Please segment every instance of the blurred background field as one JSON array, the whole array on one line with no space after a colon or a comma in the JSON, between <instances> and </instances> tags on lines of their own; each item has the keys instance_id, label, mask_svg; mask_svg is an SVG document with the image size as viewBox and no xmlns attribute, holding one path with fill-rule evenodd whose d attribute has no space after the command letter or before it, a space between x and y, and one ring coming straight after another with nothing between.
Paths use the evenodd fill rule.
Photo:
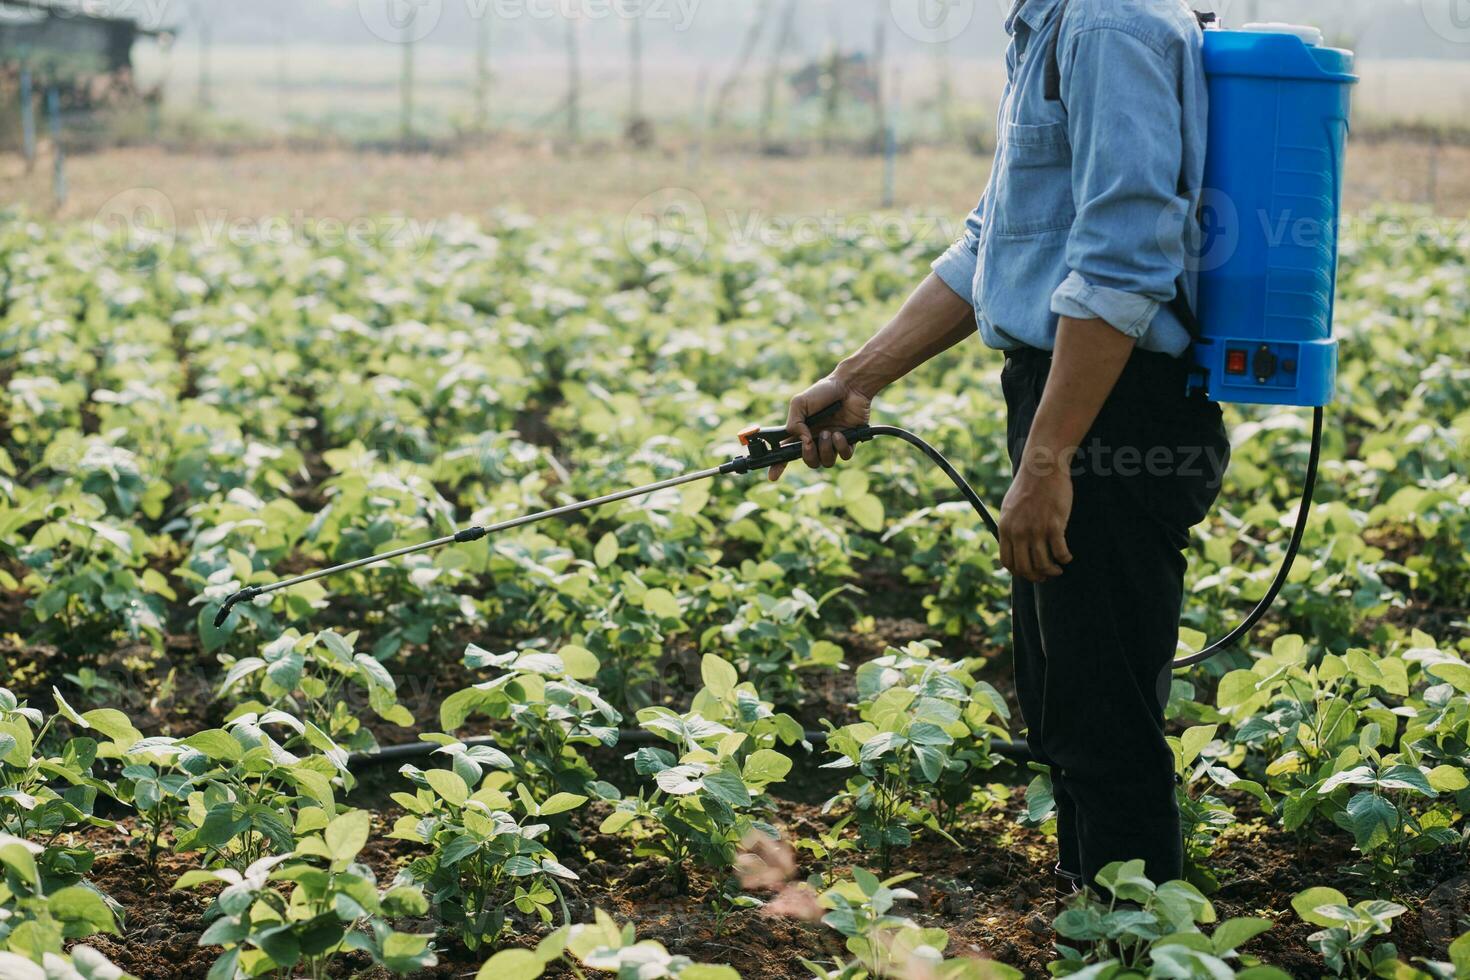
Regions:
<instances>
[{"instance_id":1,"label":"blurred background field","mask_svg":"<svg viewBox=\"0 0 1470 980\"><path fill-rule=\"evenodd\" d=\"M684 188L717 214L826 216L890 209L952 214L957 227L985 181L1003 66L1005 0L953 0L937 20L918 17L936 0L616 0L328 0L229 4L207 0L14 0L0 11L0 199L38 214L90 220L120 193L141 187L159 190L185 226L297 213L340 218L395 212L420 218L511 208L534 215L623 216L651 194ZM1350 211L1381 202L1413 203L1455 216L1470 210L1470 30L1461 30L1453 0L1344 2L1321 0L1230 0L1213 5L1229 23L1263 19L1320 23L1333 41L1359 50L1361 74L1346 200ZM16 39L21 26L61 14L128 21L138 27L122 66L89 64L86 56ZM28 156L18 90L25 69L31 73L32 137ZM55 136L46 100L52 85L58 90Z\"/></svg>"}]
</instances>

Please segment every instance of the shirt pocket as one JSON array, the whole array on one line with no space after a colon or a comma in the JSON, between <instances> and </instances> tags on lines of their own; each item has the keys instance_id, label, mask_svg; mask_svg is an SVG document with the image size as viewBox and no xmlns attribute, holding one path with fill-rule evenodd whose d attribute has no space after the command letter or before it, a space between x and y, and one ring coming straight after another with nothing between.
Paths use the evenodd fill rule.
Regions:
<instances>
[{"instance_id":1,"label":"shirt pocket","mask_svg":"<svg viewBox=\"0 0 1470 980\"><path fill-rule=\"evenodd\" d=\"M1007 123L1005 130L1004 144L998 157L999 170L996 182L995 206L988 217L996 234L1014 238L1040 236L1070 229L1075 219L1071 180L1072 154L1065 121L1042 124Z\"/></svg>"}]
</instances>

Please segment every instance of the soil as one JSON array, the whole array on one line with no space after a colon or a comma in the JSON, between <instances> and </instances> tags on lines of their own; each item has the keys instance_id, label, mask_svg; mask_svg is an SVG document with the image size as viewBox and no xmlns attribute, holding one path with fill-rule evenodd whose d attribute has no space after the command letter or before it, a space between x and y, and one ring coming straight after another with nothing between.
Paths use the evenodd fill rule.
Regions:
<instances>
[{"instance_id":1,"label":"soil","mask_svg":"<svg viewBox=\"0 0 1470 980\"><path fill-rule=\"evenodd\" d=\"M1050 889L1054 847L1044 833L1020 826L1028 771L1004 766L994 772L993 802L953 831L959 848L932 836L895 855L893 869L920 874L906 885L919 896L902 911L924 924L949 931L949 954L992 957L1041 978L1053 954L1049 922L1057 908ZM845 955L839 934L818 923L761 911L738 911L720 925L705 900L710 882L695 870L681 888L668 868L633 853L630 838L597 833L601 809L578 815L581 849L558 854L582 879L566 890L572 919L587 922L597 908L635 925L639 936L701 961L731 964L746 978L810 978L800 959L829 960ZM1341 869L1355 862L1349 836L1318 831L1303 839L1274 828L1242 798L1236 808L1244 821L1228 831L1210 865L1222 884L1213 898L1220 918L1264 914L1276 925L1246 950L1296 976L1320 976L1322 963L1307 942L1313 931L1291 912L1290 897L1307 886L1327 884L1356 894ZM220 950L198 946L212 896L211 889L175 893L170 886L184 871L197 866L196 855L162 855L156 877L146 866L144 845L129 836L130 820L114 829L92 829L80 840L98 855L91 880L123 908L123 935L87 941L143 980L203 977ZM220 724L224 703L212 699L219 669L191 635L167 635L160 654L139 643L98 658L98 672L124 683L127 709L144 732L179 735ZM1436 856L1396 896L1410 911L1395 922L1393 938L1402 957L1446 958L1446 944L1470 926L1470 869L1462 852ZM406 743L437 725L437 705L447 695L478 680L454 657L418 648L404 651L401 699L418 720L410 729L391 727L363 712L364 722L384 745ZM917 607L922 589L896 579L868 629L835 633L851 669L887 648L935 634L931 627L900 613ZM366 773L351 803L374 810L379 825L363 856L384 884L420 852L413 844L385 838L398 812L387 796L395 781L391 768ZM786 784L774 822L787 840L811 838L832 823L819 806L841 783L833 774L802 763ZM803 703L791 709L807 727L851 721L854 671L809 676ZM1009 656L977 633L940 639L944 654L952 657L981 656L987 661L979 672L1015 706ZM38 697L55 681L71 696L73 686L58 676L67 660L62 651L30 646L18 687ZM438 942L439 964L426 977L471 977L487 956L442 937ZM599 774L625 787L638 784L618 749L592 759ZM518 646L514 638L487 639L465 626L463 638L499 650ZM697 652L674 643L665 654L670 663L697 662ZM342 975L375 976L362 954L354 954ZM533 944L539 930L535 923L524 923L511 941ZM798 881L818 871L807 853L796 856ZM432 922L398 923L409 931L432 932Z\"/></svg>"},{"instance_id":2,"label":"soil","mask_svg":"<svg viewBox=\"0 0 1470 980\"><path fill-rule=\"evenodd\" d=\"M1025 805L1022 788L1000 786L990 807L953 831L958 847L932 836L895 855L893 869L919 872L906 886L918 895L899 909L924 925L945 928L951 937L948 954L994 958L1023 970L1028 977L1043 977L1052 954L1049 921L1057 909L1050 889L1054 847L1045 833L1018 824ZM659 940L671 950L705 962L728 963L747 978L808 980L800 959L827 960L843 955L840 935L823 925L761 910L735 912L719 928L704 898L710 882L696 871L682 889L665 866L634 855L627 835L603 835L595 829L606 810L595 806L579 817L580 849L562 848L561 859L582 878L565 889L572 918L587 921L598 907L635 926L640 938ZM1300 922L1289 907L1292 895L1308 886L1328 884L1353 892L1338 870L1353 861L1349 839L1317 832L1303 839L1252 820L1229 831L1211 864L1223 883L1212 899L1220 919L1252 915L1272 918L1275 926L1245 949L1295 976L1320 976L1323 966L1306 941L1315 928ZM169 886L193 861L165 853L156 881L147 873L142 843L128 837L126 820L118 828L89 831L83 841L97 853L93 879L124 908L123 936L94 938L88 941L143 980L201 977L220 950L198 948L211 889L175 893ZM1464 929L1470 886L1464 855L1455 855L1405 883L1398 900L1410 908L1395 924L1393 939L1402 957L1446 958L1445 944ZM398 814L391 805L380 809L375 834L362 856L385 884L422 849L383 836ZM775 822L786 839L809 838L832 823L813 803L781 801ZM443 978L471 976L488 955L440 939L439 965L422 975ZM820 870L804 851L796 856L798 881ZM538 930L525 922L509 942L534 945ZM430 924L408 922L398 927L427 932ZM369 964L347 957L343 964L362 970Z\"/></svg>"}]
</instances>

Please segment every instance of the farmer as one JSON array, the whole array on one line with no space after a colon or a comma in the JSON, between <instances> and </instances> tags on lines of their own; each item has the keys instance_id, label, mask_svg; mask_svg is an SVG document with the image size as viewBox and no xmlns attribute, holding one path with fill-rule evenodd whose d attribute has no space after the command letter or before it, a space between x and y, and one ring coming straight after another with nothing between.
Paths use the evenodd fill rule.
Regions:
<instances>
[{"instance_id":1,"label":"farmer","mask_svg":"<svg viewBox=\"0 0 1470 980\"><path fill-rule=\"evenodd\" d=\"M1182 603L1185 545L1215 499L1229 449L1218 406L1185 391L1194 283L1184 263L1199 235L1196 213L1205 157L1207 107L1200 26L1182 0L1016 0L1008 19L1007 81L998 112L996 151L988 184L961 236L888 324L820 381L792 399L787 422L811 467L829 467L853 454L839 430L867 423L873 400L884 388L977 332L987 346L1005 353L1002 374L1013 476L1000 516L1000 561L1012 574L1013 653L1018 697L1031 751L1051 768L1058 814L1058 886L1070 890L1113 861L1141 858L1155 882L1182 876L1182 847L1172 757L1164 735L1164 710ZM843 409L819 427L803 420L840 398Z\"/></svg>"}]
</instances>

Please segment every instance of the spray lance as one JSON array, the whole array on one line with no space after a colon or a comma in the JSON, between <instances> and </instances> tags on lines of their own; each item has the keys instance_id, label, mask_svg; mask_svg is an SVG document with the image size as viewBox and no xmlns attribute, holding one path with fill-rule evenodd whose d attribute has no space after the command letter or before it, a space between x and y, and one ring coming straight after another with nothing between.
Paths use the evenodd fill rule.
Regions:
<instances>
[{"instance_id":1,"label":"spray lance","mask_svg":"<svg viewBox=\"0 0 1470 980\"><path fill-rule=\"evenodd\" d=\"M1199 652L1174 663L1175 669L1200 663L1233 646L1258 623L1281 593L1300 548L1318 475L1325 407L1334 397L1338 348L1332 333L1343 162L1353 84L1353 52L1323 46L1321 30L1282 24L1249 24L1242 30L1205 29L1203 56L1211 106L1200 225L1205 234L1198 259L1198 299L1194 309L1185 304L1181 318L1193 326L1191 386L1217 402L1313 407L1312 433L1301 501L1283 560L1265 595L1239 625ZM479 540L501 532L698 481L748 473L799 459L802 448L784 428L751 427L738 434L747 453L711 468L488 525L467 527L447 536L261 586L250 586L229 596L214 619L221 628L235 606L293 586L408 555ZM849 445L892 437L916 447L951 480L993 535L998 525L975 491L940 452L914 433L889 425L863 425L843 431ZM840 401L807 418L808 425L820 425L840 408ZM1048 65L1048 99L1059 85L1060 67Z\"/></svg>"}]
</instances>

